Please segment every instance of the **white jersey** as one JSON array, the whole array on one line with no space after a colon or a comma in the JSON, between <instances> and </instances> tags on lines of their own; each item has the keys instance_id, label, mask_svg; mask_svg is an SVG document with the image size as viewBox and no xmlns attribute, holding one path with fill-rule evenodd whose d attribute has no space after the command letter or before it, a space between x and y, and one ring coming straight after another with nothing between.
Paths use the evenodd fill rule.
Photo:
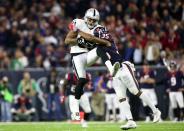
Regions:
<instances>
[{"instance_id":1,"label":"white jersey","mask_svg":"<svg viewBox=\"0 0 184 131\"><path fill-rule=\"evenodd\" d=\"M79 29L79 30L84 32L87 33L94 35L93 34L94 28L90 30L87 25L83 19L74 19L72 23L73 25L74 27L75 25L75 28ZM73 45L72 47L71 45L70 53L76 53L87 52L90 51L86 48L82 48L77 45Z\"/></svg>"}]
</instances>

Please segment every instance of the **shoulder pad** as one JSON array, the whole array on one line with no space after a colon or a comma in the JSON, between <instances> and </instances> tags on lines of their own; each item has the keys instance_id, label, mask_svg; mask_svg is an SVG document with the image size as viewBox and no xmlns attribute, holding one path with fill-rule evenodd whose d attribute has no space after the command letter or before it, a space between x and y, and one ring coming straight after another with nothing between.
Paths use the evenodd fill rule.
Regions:
<instances>
[{"instance_id":1,"label":"shoulder pad","mask_svg":"<svg viewBox=\"0 0 184 131\"><path fill-rule=\"evenodd\" d=\"M70 30L74 30L75 28L79 28L81 23L81 20L83 19L74 19L68 26Z\"/></svg>"}]
</instances>

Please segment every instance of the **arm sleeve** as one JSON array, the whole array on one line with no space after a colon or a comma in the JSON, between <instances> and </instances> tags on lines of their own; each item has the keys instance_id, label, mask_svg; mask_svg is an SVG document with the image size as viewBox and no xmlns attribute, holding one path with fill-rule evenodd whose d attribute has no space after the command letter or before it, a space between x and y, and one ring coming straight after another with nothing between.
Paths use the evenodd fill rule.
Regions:
<instances>
[{"instance_id":1,"label":"arm sleeve","mask_svg":"<svg viewBox=\"0 0 184 131\"><path fill-rule=\"evenodd\" d=\"M21 80L18 86L18 90L17 91L20 96L22 93L22 82Z\"/></svg>"},{"instance_id":2,"label":"arm sleeve","mask_svg":"<svg viewBox=\"0 0 184 131\"><path fill-rule=\"evenodd\" d=\"M35 80L32 80L32 85L35 91L39 93L40 92L41 92L40 86L39 86Z\"/></svg>"},{"instance_id":3,"label":"arm sleeve","mask_svg":"<svg viewBox=\"0 0 184 131\"><path fill-rule=\"evenodd\" d=\"M79 24L78 19L74 19L68 26L69 30L74 31L77 29L79 29Z\"/></svg>"}]
</instances>

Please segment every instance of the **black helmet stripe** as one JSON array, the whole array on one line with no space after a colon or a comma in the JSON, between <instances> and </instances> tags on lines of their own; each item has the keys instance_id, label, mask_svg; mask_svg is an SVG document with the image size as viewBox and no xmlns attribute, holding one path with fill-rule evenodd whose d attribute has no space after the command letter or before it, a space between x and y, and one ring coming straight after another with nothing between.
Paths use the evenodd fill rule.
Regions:
<instances>
[{"instance_id":1,"label":"black helmet stripe","mask_svg":"<svg viewBox=\"0 0 184 131\"><path fill-rule=\"evenodd\" d=\"M96 13L94 8L94 12L93 16L95 16Z\"/></svg>"}]
</instances>

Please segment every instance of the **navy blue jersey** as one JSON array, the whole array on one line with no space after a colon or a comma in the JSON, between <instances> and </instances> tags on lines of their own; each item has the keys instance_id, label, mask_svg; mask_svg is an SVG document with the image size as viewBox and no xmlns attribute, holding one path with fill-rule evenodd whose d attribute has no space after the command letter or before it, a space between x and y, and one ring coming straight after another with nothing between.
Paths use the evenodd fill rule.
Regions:
<instances>
[{"instance_id":1,"label":"navy blue jersey","mask_svg":"<svg viewBox=\"0 0 184 131\"><path fill-rule=\"evenodd\" d=\"M105 51L113 65L115 62L120 62L120 63L122 62L122 58L118 51L118 50L115 44L113 38L112 40L112 36L111 36L106 28L101 26L102 27L97 27L94 31L94 36L99 37L99 38L107 40L111 42L111 46L109 47L99 45L96 47L99 47L103 49Z\"/></svg>"},{"instance_id":2,"label":"navy blue jersey","mask_svg":"<svg viewBox=\"0 0 184 131\"><path fill-rule=\"evenodd\" d=\"M76 77L75 73L70 73L66 74L65 78L68 82L65 94L66 96L70 95L74 95L75 93L75 88L77 84L77 75Z\"/></svg>"},{"instance_id":3,"label":"navy blue jersey","mask_svg":"<svg viewBox=\"0 0 184 131\"><path fill-rule=\"evenodd\" d=\"M149 71L148 73L144 73L142 70L140 73L140 77L139 75L140 79L141 77L145 79L149 78L153 78L154 79L155 78L155 74L154 71ZM147 89L153 89L154 88L154 84L148 83L140 83L140 88Z\"/></svg>"},{"instance_id":4,"label":"navy blue jersey","mask_svg":"<svg viewBox=\"0 0 184 131\"><path fill-rule=\"evenodd\" d=\"M167 79L167 88L169 88L171 92L172 91L178 91L181 87L182 89L182 73L179 71L177 71L172 73L170 72L166 75Z\"/></svg>"},{"instance_id":5,"label":"navy blue jersey","mask_svg":"<svg viewBox=\"0 0 184 131\"><path fill-rule=\"evenodd\" d=\"M74 95L75 93L75 88L78 82L78 81L77 77L75 73L67 73L65 77L65 78L68 82L65 94L66 96L70 95ZM91 74L87 73L86 76L86 78L88 82L87 81L86 85L88 89L91 83ZM83 91L85 91L89 90L87 89L85 90Z\"/></svg>"}]
</instances>

